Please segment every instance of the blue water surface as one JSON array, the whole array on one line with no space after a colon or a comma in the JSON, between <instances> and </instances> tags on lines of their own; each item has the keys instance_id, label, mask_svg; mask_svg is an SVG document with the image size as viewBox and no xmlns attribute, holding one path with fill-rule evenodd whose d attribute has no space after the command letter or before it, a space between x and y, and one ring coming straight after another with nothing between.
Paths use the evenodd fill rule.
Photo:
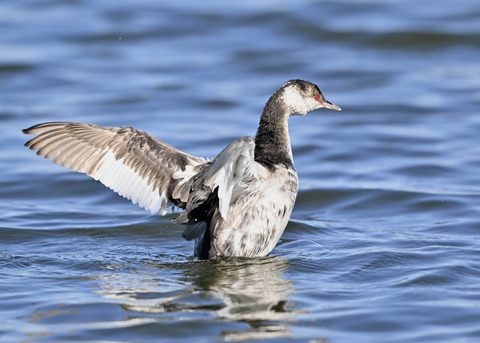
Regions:
<instances>
[{"instance_id":1,"label":"blue water surface","mask_svg":"<svg viewBox=\"0 0 480 343\"><path fill-rule=\"evenodd\" d=\"M480 342L480 20L480 4L477 0L453 1L287 1L197 2L189 1L38 0L0 2L0 342L186 342L238 341L307 342ZM213 157L232 141L247 135L254 135L264 103L287 79L302 78L318 84L326 98L344 108L342 112L320 111L290 119L290 133L301 189L287 230L269 258L199 261L193 258L193 245L180 237L184 227L170 222L177 214L151 215L84 175L72 172L37 157L22 145L29 139L20 130L40 122L57 121L85 122L108 126L130 125L147 132L192 155Z\"/></svg>"}]
</instances>

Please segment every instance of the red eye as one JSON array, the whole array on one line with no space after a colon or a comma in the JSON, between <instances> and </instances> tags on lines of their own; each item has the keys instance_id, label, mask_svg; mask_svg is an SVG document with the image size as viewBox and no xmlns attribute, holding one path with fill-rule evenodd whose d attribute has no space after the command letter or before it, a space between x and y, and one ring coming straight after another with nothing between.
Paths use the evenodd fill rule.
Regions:
<instances>
[{"instance_id":1,"label":"red eye","mask_svg":"<svg viewBox=\"0 0 480 343\"><path fill-rule=\"evenodd\" d=\"M319 95L315 95L314 98L314 99L318 101L319 99Z\"/></svg>"}]
</instances>

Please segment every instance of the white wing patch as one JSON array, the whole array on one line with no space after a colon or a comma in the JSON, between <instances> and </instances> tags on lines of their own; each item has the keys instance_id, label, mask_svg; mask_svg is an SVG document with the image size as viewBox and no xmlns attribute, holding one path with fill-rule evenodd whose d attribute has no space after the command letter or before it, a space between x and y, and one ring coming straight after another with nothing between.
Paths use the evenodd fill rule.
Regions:
<instances>
[{"instance_id":1,"label":"white wing patch","mask_svg":"<svg viewBox=\"0 0 480 343\"><path fill-rule=\"evenodd\" d=\"M158 189L153 189L153 181L149 184L147 179L142 177L127 165L125 164L123 159L116 160L113 152L107 151L97 167L90 175L92 177L124 197L143 208L149 211L153 214L159 211L162 215L166 214L166 209L168 200L165 193L160 194Z\"/></svg>"}]
</instances>

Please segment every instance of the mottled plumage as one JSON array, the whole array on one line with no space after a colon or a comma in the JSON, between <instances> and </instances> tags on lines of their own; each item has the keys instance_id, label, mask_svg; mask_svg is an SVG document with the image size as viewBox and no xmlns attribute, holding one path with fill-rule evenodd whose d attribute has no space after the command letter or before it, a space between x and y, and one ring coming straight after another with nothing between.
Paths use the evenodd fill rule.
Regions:
<instances>
[{"instance_id":1,"label":"mottled plumage","mask_svg":"<svg viewBox=\"0 0 480 343\"><path fill-rule=\"evenodd\" d=\"M165 214L167 206L174 205L185 210L175 221L187 225L182 237L188 240L195 240L195 255L201 258L214 258L224 256L240 256L251 257L268 255L279 240L288 222L297 195L298 179L293 160L288 131L288 116L293 115L303 115L322 107L334 110L341 109L326 100L316 85L303 80L291 80L284 84L269 100L264 109L255 139L248 137L237 140L228 146L212 161L188 155L142 131L129 127L103 127L90 124L68 123L44 123L25 129L24 133L38 135L24 145L34 150L39 149L37 153L67 168L87 174L128 199L153 213Z\"/></svg>"}]
</instances>

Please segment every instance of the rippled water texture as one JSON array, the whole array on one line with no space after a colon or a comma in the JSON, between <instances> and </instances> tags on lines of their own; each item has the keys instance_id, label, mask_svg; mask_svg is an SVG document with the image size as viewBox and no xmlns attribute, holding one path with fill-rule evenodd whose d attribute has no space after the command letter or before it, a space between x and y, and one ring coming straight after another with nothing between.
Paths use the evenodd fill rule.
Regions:
<instances>
[{"instance_id":1,"label":"rippled water texture","mask_svg":"<svg viewBox=\"0 0 480 343\"><path fill-rule=\"evenodd\" d=\"M197 2L85 0L71 1L0 1L0 239L0 342L185 342L238 341L357 342L480 342L480 115L480 2L476 1L285 1ZM194 260L192 243L181 239L182 227L171 222L175 214L154 217L85 176L65 170L22 147L27 138L20 130L43 121L89 122L109 126L132 125L194 155L211 157L236 138L254 134L265 101L284 81L293 78L303 78L318 84L327 98L343 108L343 112L319 111L289 120L293 149L300 180L300 194L286 232L270 257L259 259L228 259L212 262Z\"/></svg>"}]
</instances>

